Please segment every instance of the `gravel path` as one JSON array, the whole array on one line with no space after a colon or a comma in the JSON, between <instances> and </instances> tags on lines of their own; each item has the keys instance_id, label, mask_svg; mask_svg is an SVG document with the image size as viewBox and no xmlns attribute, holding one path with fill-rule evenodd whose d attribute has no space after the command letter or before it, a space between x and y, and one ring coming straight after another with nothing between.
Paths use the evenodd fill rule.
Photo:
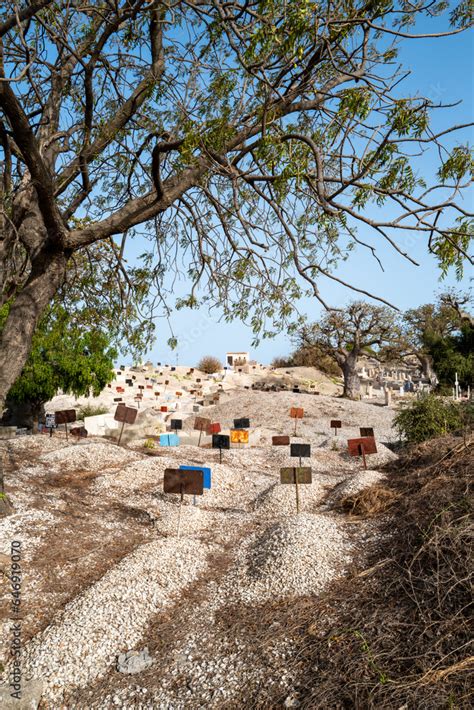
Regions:
<instances>
[{"instance_id":1,"label":"gravel path","mask_svg":"<svg viewBox=\"0 0 474 710\"><path fill-rule=\"evenodd\" d=\"M167 539L150 543L140 547L124 559L98 582L67 606L58 619L28 645L24 660L24 675L42 678L45 682L44 696L51 707L56 707L61 702L65 687L70 689L87 685L105 672L115 660L118 653L126 651L138 643L152 615L163 611L205 568L209 549L207 545L183 540Z\"/></svg>"}]
</instances>

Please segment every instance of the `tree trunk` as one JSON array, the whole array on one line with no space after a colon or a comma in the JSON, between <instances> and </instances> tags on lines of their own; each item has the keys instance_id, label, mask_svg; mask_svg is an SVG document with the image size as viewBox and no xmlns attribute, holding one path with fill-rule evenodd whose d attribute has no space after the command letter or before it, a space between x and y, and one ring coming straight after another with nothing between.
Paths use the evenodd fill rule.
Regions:
<instances>
[{"instance_id":1,"label":"tree trunk","mask_svg":"<svg viewBox=\"0 0 474 710\"><path fill-rule=\"evenodd\" d=\"M0 337L0 417L2 416L8 391L19 376L27 360L31 347L33 334L46 308L64 279L67 257L64 253L53 252L46 249L36 255L33 262L30 275L27 282L12 304L8 317Z\"/></svg>"},{"instance_id":2,"label":"tree trunk","mask_svg":"<svg viewBox=\"0 0 474 710\"><path fill-rule=\"evenodd\" d=\"M418 354L418 359L421 365L423 378L429 381L431 385L436 386L438 383L438 379L434 370L432 357L427 354Z\"/></svg>"},{"instance_id":3,"label":"tree trunk","mask_svg":"<svg viewBox=\"0 0 474 710\"><path fill-rule=\"evenodd\" d=\"M352 351L346 359L342 368L344 380L344 385L343 396L352 400L360 400L360 380L356 370L357 364L357 355Z\"/></svg>"}]
</instances>

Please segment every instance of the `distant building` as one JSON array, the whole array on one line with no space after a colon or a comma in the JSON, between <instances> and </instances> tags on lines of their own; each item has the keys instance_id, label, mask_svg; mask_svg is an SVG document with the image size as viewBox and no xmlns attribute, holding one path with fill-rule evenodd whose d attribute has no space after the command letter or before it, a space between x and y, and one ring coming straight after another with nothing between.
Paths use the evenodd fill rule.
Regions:
<instances>
[{"instance_id":1,"label":"distant building","mask_svg":"<svg viewBox=\"0 0 474 710\"><path fill-rule=\"evenodd\" d=\"M249 363L249 352L227 352L226 355L226 365L236 368L237 367L243 367Z\"/></svg>"}]
</instances>

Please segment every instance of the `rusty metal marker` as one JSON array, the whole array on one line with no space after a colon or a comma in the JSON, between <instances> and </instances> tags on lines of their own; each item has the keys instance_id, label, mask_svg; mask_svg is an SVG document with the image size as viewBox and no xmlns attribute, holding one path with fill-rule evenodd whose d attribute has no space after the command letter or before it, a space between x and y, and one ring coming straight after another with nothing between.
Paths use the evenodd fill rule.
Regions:
<instances>
[{"instance_id":1,"label":"rusty metal marker","mask_svg":"<svg viewBox=\"0 0 474 710\"><path fill-rule=\"evenodd\" d=\"M374 438L374 429L371 427L360 427L360 437L369 437Z\"/></svg>"},{"instance_id":2,"label":"rusty metal marker","mask_svg":"<svg viewBox=\"0 0 474 710\"><path fill-rule=\"evenodd\" d=\"M273 436L272 439L272 445L277 446L288 446L290 443L290 437L288 436Z\"/></svg>"},{"instance_id":3,"label":"rusty metal marker","mask_svg":"<svg viewBox=\"0 0 474 710\"><path fill-rule=\"evenodd\" d=\"M234 429L237 430L246 429L250 427L250 420L247 418L241 418L237 419L234 419Z\"/></svg>"},{"instance_id":4,"label":"rusty metal marker","mask_svg":"<svg viewBox=\"0 0 474 710\"><path fill-rule=\"evenodd\" d=\"M206 432L207 435L212 435L220 433L221 429L221 427L220 423L215 422L217 423L212 423L207 427Z\"/></svg>"},{"instance_id":5,"label":"rusty metal marker","mask_svg":"<svg viewBox=\"0 0 474 710\"><path fill-rule=\"evenodd\" d=\"M118 405L114 416L114 420L121 422L122 424L118 440L118 444L120 444L124 428L125 423L129 424L133 424L135 421L138 413L137 409L129 407L122 403Z\"/></svg>"},{"instance_id":6,"label":"rusty metal marker","mask_svg":"<svg viewBox=\"0 0 474 710\"><path fill-rule=\"evenodd\" d=\"M76 421L76 409L69 409L67 410L60 410L55 412L55 421L56 425L65 424L66 440L68 440L68 429L67 424L72 423Z\"/></svg>"},{"instance_id":7,"label":"rusty metal marker","mask_svg":"<svg viewBox=\"0 0 474 710\"><path fill-rule=\"evenodd\" d=\"M290 409L290 417L294 419L295 423L294 436L298 435L297 434L297 423L298 419L302 419L304 415L304 408L292 407Z\"/></svg>"},{"instance_id":8,"label":"rusty metal marker","mask_svg":"<svg viewBox=\"0 0 474 710\"><path fill-rule=\"evenodd\" d=\"M334 434L336 437L337 433L337 429L338 429L342 428L342 424L341 420L331 420L330 425L331 428L334 429Z\"/></svg>"},{"instance_id":9,"label":"rusty metal marker","mask_svg":"<svg viewBox=\"0 0 474 710\"><path fill-rule=\"evenodd\" d=\"M164 474L164 480L163 489L165 493L180 494L180 502L178 520L177 535L178 539L180 535L181 515L182 503L184 499L184 495L203 495L204 475L203 469L190 469L186 470L178 469L165 469Z\"/></svg>"},{"instance_id":10,"label":"rusty metal marker","mask_svg":"<svg viewBox=\"0 0 474 710\"><path fill-rule=\"evenodd\" d=\"M198 446L200 446L201 439L203 431L207 431L208 428L212 423L210 419L203 417L196 417L194 423L194 429L199 430L200 434L199 437Z\"/></svg>"},{"instance_id":11,"label":"rusty metal marker","mask_svg":"<svg viewBox=\"0 0 474 710\"><path fill-rule=\"evenodd\" d=\"M348 447L349 455L354 456L363 456L364 469L367 469L366 460L366 455L373 454L377 453L377 449L375 439L372 437L363 437L356 439L348 440Z\"/></svg>"},{"instance_id":12,"label":"rusty metal marker","mask_svg":"<svg viewBox=\"0 0 474 710\"><path fill-rule=\"evenodd\" d=\"M301 408L294 407L290 408L290 417L293 418L297 419L299 418L303 418L304 414L304 409L302 408Z\"/></svg>"},{"instance_id":13,"label":"rusty metal marker","mask_svg":"<svg viewBox=\"0 0 474 710\"><path fill-rule=\"evenodd\" d=\"M312 471L311 467L299 467L289 467L280 469L280 480L281 484L291 484L295 485L296 499L296 510L298 514L300 509L299 490L299 484L312 484Z\"/></svg>"},{"instance_id":14,"label":"rusty metal marker","mask_svg":"<svg viewBox=\"0 0 474 710\"><path fill-rule=\"evenodd\" d=\"M164 471L164 493L180 494L182 501L185 495L203 495L203 485L204 481L203 474L203 470L198 468L189 470L171 468Z\"/></svg>"}]
</instances>

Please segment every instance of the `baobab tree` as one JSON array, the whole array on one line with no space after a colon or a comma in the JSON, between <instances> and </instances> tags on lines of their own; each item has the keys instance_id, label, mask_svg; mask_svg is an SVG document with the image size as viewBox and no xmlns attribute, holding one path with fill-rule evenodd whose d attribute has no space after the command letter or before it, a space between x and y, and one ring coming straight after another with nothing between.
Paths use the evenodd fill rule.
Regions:
<instances>
[{"instance_id":1,"label":"baobab tree","mask_svg":"<svg viewBox=\"0 0 474 710\"><path fill-rule=\"evenodd\" d=\"M395 311L385 306L375 306L365 302L357 301L338 311L332 310L326 313L319 322L301 328L298 338L299 347L316 347L338 365L342 372L344 385L343 392L344 396L350 399L360 399L360 382L357 370L359 358L363 355L384 359L392 356L394 344L399 344L400 332Z\"/></svg>"},{"instance_id":2,"label":"baobab tree","mask_svg":"<svg viewBox=\"0 0 474 710\"><path fill-rule=\"evenodd\" d=\"M418 18L446 15L446 30L426 35L442 37L462 32L471 22L469 4L463 1L450 12L443 3L422 5L382 0L289 1L273 0L111 0L75 2L71 0L4 0L0 17L0 139L1 163L0 267L1 297L10 307L0 340L0 407L26 361L36 326L52 299L74 282L75 262L104 244L117 262L113 272L126 296L153 286L159 299L165 299L169 274L184 269L190 290L176 305L192 307L204 299L220 304L227 317L249 318L256 332L281 327L291 315L293 301L307 292L324 302L319 289L322 277L335 278L334 265L357 245L376 257L377 240L385 240L406 259L414 261L399 236L409 233L426 239L427 248L437 255L443 268L462 267L473 225L460 199L472 161L463 141L464 126L447 125L436 133L430 127L430 115L438 108L429 98L402 93L404 71L395 60L399 43L424 40L413 28ZM414 169L412 160L432 147L441 160L438 174L427 183ZM130 243L143 257L142 271L131 275L126 255ZM454 131L460 136L454 150L443 146ZM350 284L355 290L370 296L365 288Z\"/></svg>"}]
</instances>

